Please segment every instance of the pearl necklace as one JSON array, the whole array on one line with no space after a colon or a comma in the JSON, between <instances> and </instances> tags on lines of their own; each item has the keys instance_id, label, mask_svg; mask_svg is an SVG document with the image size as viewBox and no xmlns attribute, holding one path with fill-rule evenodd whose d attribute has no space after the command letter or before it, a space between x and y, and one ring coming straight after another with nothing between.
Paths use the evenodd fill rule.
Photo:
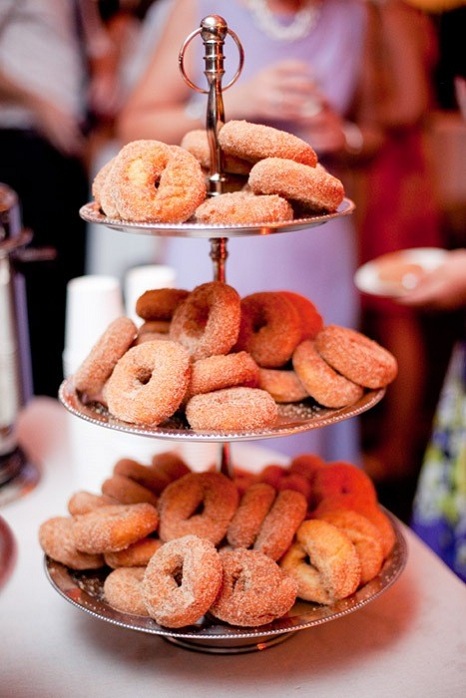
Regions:
<instances>
[{"instance_id":1,"label":"pearl necklace","mask_svg":"<svg viewBox=\"0 0 466 698\"><path fill-rule=\"evenodd\" d=\"M319 19L321 10L321 2L304 7L295 14L295 18L291 24L285 25L279 22L269 8L267 0L247 0L247 4L252 14L256 25L269 37L275 40L291 42L305 37L310 33L317 23Z\"/></svg>"}]
</instances>

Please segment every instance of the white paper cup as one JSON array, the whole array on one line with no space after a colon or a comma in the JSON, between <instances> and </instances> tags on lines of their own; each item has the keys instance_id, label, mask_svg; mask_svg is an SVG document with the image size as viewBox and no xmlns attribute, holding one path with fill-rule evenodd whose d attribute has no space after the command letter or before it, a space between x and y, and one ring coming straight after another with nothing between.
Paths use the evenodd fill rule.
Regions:
<instances>
[{"instance_id":1,"label":"white paper cup","mask_svg":"<svg viewBox=\"0 0 466 698\"><path fill-rule=\"evenodd\" d=\"M143 322L135 313L136 301L145 291L160 288L171 288L175 286L176 277L174 268L164 265L144 265L135 267L127 272L125 276L124 289L126 315L139 325Z\"/></svg>"},{"instance_id":2,"label":"white paper cup","mask_svg":"<svg viewBox=\"0 0 466 698\"><path fill-rule=\"evenodd\" d=\"M123 300L120 284L116 277L95 275L89 275L72 279L67 286L65 340L65 347L63 355L63 366L65 376L72 375L86 357L93 346L111 322L124 314Z\"/></svg>"}]
</instances>

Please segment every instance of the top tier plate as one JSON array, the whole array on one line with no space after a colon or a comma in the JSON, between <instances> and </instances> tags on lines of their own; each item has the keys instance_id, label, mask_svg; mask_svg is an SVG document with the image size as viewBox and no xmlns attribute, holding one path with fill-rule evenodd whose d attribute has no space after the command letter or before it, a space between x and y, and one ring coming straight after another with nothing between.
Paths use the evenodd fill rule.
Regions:
<instances>
[{"instance_id":1,"label":"top tier plate","mask_svg":"<svg viewBox=\"0 0 466 698\"><path fill-rule=\"evenodd\" d=\"M86 222L102 225L119 231L170 237L215 238L228 238L252 235L266 235L304 230L321 225L331 220L352 214L355 207L354 203L346 197L335 212L313 216L305 218L297 218L292 221L262 224L238 225L221 224L209 225L192 222L174 224L162 223L139 223L109 218L102 214L95 202L91 202L80 208L80 215Z\"/></svg>"}]
</instances>

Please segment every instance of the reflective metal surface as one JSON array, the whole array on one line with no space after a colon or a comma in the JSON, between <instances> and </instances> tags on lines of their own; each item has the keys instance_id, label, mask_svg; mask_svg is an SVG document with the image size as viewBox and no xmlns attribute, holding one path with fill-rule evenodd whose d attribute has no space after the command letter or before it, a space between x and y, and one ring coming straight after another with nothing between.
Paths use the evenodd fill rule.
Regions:
<instances>
[{"instance_id":1,"label":"reflective metal surface","mask_svg":"<svg viewBox=\"0 0 466 698\"><path fill-rule=\"evenodd\" d=\"M96 203L91 202L81 207L80 212L81 217L88 222L103 225L112 229L124 232L164 236L204 238L224 238L241 237L249 235L265 235L301 231L321 225L331 220L352 214L356 205L346 197L336 212L303 218L298 218L291 221L279 223L255 224L244 226L221 224L207 226L203 224L191 222L176 224L150 223L138 223L108 218L101 213Z\"/></svg>"},{"instance_id":2,"label":"reflective metal surface","mask_svg":"<svg viewBox=\"0 0 466 698\"><path fill-rule=\"evenodd\" d=\"M300 403L278 405L279 414L276 424L272 427L252 431L230 432L208 431L194 431L184 422L183 417L173 417L157 427L148 427L126 423L110 415L102 406L95 404L83 404L75 390L72 375L62 383L59 392L59 399L69 412L93 424L128 433L163 439L216 442L276 438L330 425L359 415L377 404L385 394L385 389L366 392L358 402L348 407L337 409L322 408L311 400Z\"/></svg>"},{"instance_id":3,"label":"reflective metal surface","mask_svg":"<svg viewBox=\"0 0 466 698\"><path fill-rule=\"evenodd\" d=\"M326 606L298 601L286 615L266 625L250 628L226 625L207 615L194 625L177 629L162 627L150 618L122 613L111 608L103 599L103 584L109 568L97 571L75 572L45 557L45 568L48 578L55 590L73 605L97 618L128 629L162 636L169 641L188 649L217 654L241 653L264 649L285 639L295 632L331 621L360 609L386 591L399 577L407 561L407 547L397 521L391 517L396 533L395 547L377 576L354 594L330 606Z\"/></svg>"},{"instance_id":4,"label":"reflective metal surface","mask_svg":"<svg viewBox=\"0 0 466 698\"><path fill-rule=\"evenodd\" d=\"M16 558L16 546L13 535L10 528L1 516L0 519L0 589L3 587L12 572Z\"/></svg>"}]
</instances>

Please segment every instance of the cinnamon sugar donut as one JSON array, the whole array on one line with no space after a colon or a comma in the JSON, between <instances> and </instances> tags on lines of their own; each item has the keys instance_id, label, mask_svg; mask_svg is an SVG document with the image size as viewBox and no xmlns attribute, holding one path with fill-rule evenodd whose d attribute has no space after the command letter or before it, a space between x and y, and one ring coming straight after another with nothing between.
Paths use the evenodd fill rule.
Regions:
<instances>
[{"instance_id":1,"label":"cinnamon sugar donut","mask_svg":"<svg viewBox=\"0 0 466 698\"><path fill-rule=\"evenodd\" d=\"M118 503L113 498L108 496L95 494L84 490L73 493L68 502L67 507L71 516L86 513L99 507Z\"/></svg>"},{"instance_id":2,"label":"cinnamon sugar donut","mask_svg":"<svg viewBox=\"0 0 466 698\"><path fill-rule=\"evenodd\" d=\"M113 470L114 475L122 476L129 478L145 488L158 495L169 484L170 480L168 476L152 463L151 465L144 465L130 458L121 458L115 464Z\"/></svg>"},{"instance_id":3,"label":"cinnamon sugar donut","mask_svg":"<svg viewBox=\"0 0 466 698\"><path fill-rule=\"evenodd\" d=\"M150 426L157 426L173 414L181 403L189 381L191 370L189 352L177 342L160 340L145 343L132 347L117 363L105 387L105 396L110 414L126 422Z\"/></svg>"},{"instance_id":4,"label":"cinnamon sugar donut","mask_svg":"<svg viewBox=\"0 0 466 698\"><path fill-rule=\"evenodd\" d=\"M252 357L246 352L242 351L225 355L216 355L195 361L192 366L192 372L185 399L189 399L194 395L206 393L235 386L257 387L259 383L259 368Z\"/></svg>"},{"instance_id":5,"label":"cinnamon sugar donut","mask_svg":"<svg viewBox=\"0 0 466 698\"><path fill-rule=\"evenodd\" d=\"M145 291L142 295L139 296L136 302L135 311L137 315L146 321L171 321L176 308L188 297L189 293L187 290L174 288L159 288ZM155 330L154 325L151 330Z\"/></svg>"},{"instance_id":6,"label":"cinnamon sugar donut","mask_svg":"<svg viewBox=\"0 0 466 698\"><path fill-rule=\"evenodd\" d=\"M223 549L219 554L223 570L223 581L218 595L210 609L210 613L215 617L229 624L240 626L260 626L271 622L275 619L283 616L293 605L296 599L297 585L295 581L282 571L274 561L259 551L242 549L229 550Z\"/></svg>"},{"instance_id":7,"label":"cinnamon sugar donut","mask_svg":"<svg viewBox=\"0 0 466 698\"><path fill-rule=\"evenodd\" d=\"M156 454L152 457L151 466L155 471L168 480L169 483L191 472L191 470L182 457L173 451L169 451Z\"/></svg>"},{"instance_id":8,"label":"cinnamon sugar donut","mask_svg":"<svg viewBox=\"0 0 466 698\"><path fill-rule=\"evenodd\" d=\"M162 543L160 539L153 537L147 537L139 540L127 547L119 551L109 552L104 553L104 558L105 564L114 569L122 567L145 567L148 563L154 553L161 547Z\"/></svg>"},{"instance_id":9,"label":"cinnamon sugar donut","mask_svg":"<svg viewBox=\"0 0 466 698\"><path fill-rule=\"evenodd\" d=\"M228 527L227 536L228 543L234 548L250 548L254 543L265 517L268 513L276 497L276 491L272 486L264 482L253 484L246 489Z\"/></svg>"},{"instance_id":10,"label":"cinnamon sugar donut","mask_svg":"<svg viewBox=\"0 0 466 698\"><path fill-rule=\"evenodd\" d=\"M158 509L160 517L159 536L165 542L189 534L193 534L218 544L226 534L228 526L238 505L238 492L233 482L223 474L216 472L192 472L172 482L162 493L159 500Z\"/></svg>"},{"instance_id":11,"label":"cinnamon sugar donut","mask_svg":"<svg viewBox=\"0 0 466 698\"><path fill-rule=\"evenodd\" d=\"M301 401L309 397L309 395L295 371L290 369L271 369L259 368L259 387L269 393L277 403L291 403Z\"/></svg>"},{"instance_id":12,"label":"cinnamon sugar donut","mask_svg":"<svg viewBox=\"0 0 466 698\"><path fill-rule=\"evenodd\" d=\"M306 340L298 345L293 354L292 361L294 370L303 384L308 394L324 407L333 408L342 408L356 403L363 396L363 388L337 372L325 361L317 351L315 341L311 340Z\"/></svg>"},{"instance_id":13,"label":"cinnamon sugar donut","mask_svg":"<svg viewBox=\"0 0 466 698\"><path fill-rule=\"evenodd\" d=\"M325 322L312 301L303 295L287 290L279 292L292 302L298 312L301 323L301 335L300 342L309 339L314 339L323 327Z\"/></svg>"},{"instance_id":14,"label":"cinnamon sugar donut","mask_svg":"<svg viewBox=\"0 0 466 698\"><path fill-rule=\"evenodd\" d=\"M221 281L214 281L202 284L196 287L178 307L173 316L170 329L170 338L182 344L189 352L194 360L204 358L216 354L226 354L231 350L237 339L239 330L241 309L239 295L234 288Z\"/></svg>"},{"instance_id":15,"label":"cinnamon sugar donut","mask_svg":"<svg viewBox=\"0 0 466 698\"><path fill-rule=\"evenodd\" d=\"M344 199L345 193L343 185L340 180L329 173L319 164L315 167L278 157L269 157L256 163L251 170L248 180L249 185L252 191L257 194L277 194L289 200L297 202L309 210L320 212L335 212Z\"/></svg>"},{"instance_id":16,"label":"cinnamon sugar donut","mask_svg":"<svg viewBox=\"0 0 466 698\"><path fill-rule=\"evenodd\" d=\"M159 519L156 508L146 502L137 504L108 506L99 508L90 512L74 517L73 522L73 533L77 549L91 554L119 551L123 549L140 539L144 538L157 529Z\"/></svg>"},{"instance_id":17,"label":"cinnamon sugar donut","mask_svg":"<svg viewBox=\"0 0 466 698\"><path fill-rule=\"evenodd\" d=\"M104 599L112 608L122 612L134 615L145 616L149 615L143 598L142 585L146 568L134 566L136 567L122 567L115 569L106 577L103 587Z\"/></svg>"},{"instance_id":18,"label":"cinnamon sugar donut","mask_svg":"<svg viewBox=\"0 0 466 698\"><path fill-rule=\"evenodd\" d=\"M188 423L193 430L201 432L250 431L267 428L274 424L278 414L277 405L271 396L265 391L258 388L240 387L232 387L193 396L187 404L185 412Z\"/></svg>"},{"instance_id":19,"label":"cinnamon sugar donut","mask_svg":"<svg viewBox=\"0 0 466 698\"><path fill-rule=\"evenodd\" d=\"M304 475L312 484L314 475L317 470L326 465L325 461L320 455L309 453L303 453L292 457L289 467L289 472Z\"/></svg>"},{"instance_id":20,"label":"cinnamon sugar donut","mask_svg":"<svg viewBox=\"0 0 466 698\"><path fill-rule=\"evenodd\" d=\"M112 321L95 344L86 358L74 374L73 381L77 391L84 394L88 400L100 399L102 390L118 361L127 351L137 336L137 328L134 322L129 318L123 316Z\"/></svg>"},{"instance_id":21,"label":"cinnamon sugar donut","mask_svg":"<svg viewBox=\"0 0 466 698\"><path fill-rule=\"evenodd\" d=\"M145 571L143 583L143 596L149 615L158 623L167 627L182 627L195 623L209 610L219 591L222 583L222 566L218 551L210 541L193 535L186 535L164 544L152 557Z\"/></svg>"},{"instance_id":22,"label":"cinnamon sugar donut","mask_svg":"<svg viewBox=\"0 0 466 698\"><path fill-rule=\"evenodd\" d=\"M293 220L293 208L286 199L277 195L269 195L255 194L249 191L236 191L221 194L207 199L196 209L195 218L197 222L208 224L234 224L246 226L251 225L283 222Z\"/></svg>"},{"instance_id":23,"label":"cinnamon sugar donut","mask_svg":"<svg viewBox=\"0 0 466 698\"><path fill-rule=\"evenodd\" d=\"M282 559L280 563L281 568L298 582L298 596L302 599L322 604L331 604L354 593L360 584L360 562L355 548L349 537L341 530L332 524L322 520L313 519L303 522L297 531L296 540Z\"/></svg>"},{"instance_id":24,"label":"cinnamon sugar donut","mask_svg":"<svg viewBox=\"0 0 466 698\"><path fill-rule=\"evenodd\" d=\"M316 349L329 365L351 381L367 388L374 389L384 387L394 380L397 374L397 362L394 356L387 350L358 331L348 328L335 325L328 325L316 336L315 345Z\"/></svg>"},{"instance_id":25,"label":"cinnamon sugar donut","mask_svg":"<svg viewBox=\"0 0 466 698\"><path fill-rule=\"evenodd\" d=\"M93 569L97 569L103 566L104 560L101 554L95 553L88 553L78 549L75 540L73 530L73 519L69 517L56 516L47 520L40 525L39 532L39 543L44 553L54 560L72 569L80 570Z\"/></svg>"},{"instance_id":26,"label":"cinnamon sugar donut","mask_svg":"<svg viewBox=\"0 0 466 698\"><path fill-rule=\"evenodd\" d=\"M155 140L137 140L125 145L116 157L108 176L109 182L113 188L113 196L120 217L125 220L140 222L180 223L189 219L206 196L206 186L204 174L197 160L186 150L177 146L170 146Z\"/></svg>"},{"instance_id":27,"label":"cinnamon sugar donut","mask_svg":"<svg viewBox=\"0 0 466 698\"><path fill-rule=\"evenodd\" d=\"M301 323L299 315L293 304L281 292L265 291L251 294L241 299L241 320L236 347L237 351L244 350L250 353L259 366L266 368L275 368L282 367L291 357L301 337Z\"/></svg>"},{"instance_id":28,"label":"cinnamon sugar donut","mask_svg":"<svg viewBox=\"0 0 466 698\"><path fill-rule=\"evenodd\" d=\"M122 504L133 504L142 502L146 502L156 506L158 499L157 495L152 491L130 478L119 474L116 474L104 480L101 487L103 494Z\"/></svg>"},{"instance_id":29,"label":"cinnamon sugar donut","mask_svg":"<svg viewBox=\"0 0 466 698\"><path fill-rule=\"evenodd\" d=\"M365 516L355 511L342 509L322 514L319 518L332 524L346 533L355 547L360 562L361 572L360 584L364 585L372 579L380 572L384 558L384 554L382 542L382 537L376 526Z\"/></svg>"},{"instance_id":30,"label":"cinnamon sugar donut","mask_svg":"<svg viewBox=\"0 0 466 698\"><path fill-rule=\"evenodd\" d=\"M218 137L219 144L224 153L255 163L265 158L284 158L313 167L317 164L317 156L314 150L307 142L288 132L270 126L248 122L244 120L230 120L221 127Z\"/></svg>"},{"instance_id":31,"label":"cinnamon sugar donut","mask_svg":"<svg viewBox=\"0 0 466 698\"><path fill-rule=\"evenodd\" d=\"M113 158L102 166L94 178L91 189L92 195L97 205L104 214L110 218L118 218L119 216L117 207L113 197L113 189L110 183L110 173L113 167L116 158Z\"/></svg>"},{"instance_id":32,"label":"cinnamon sugar donut","mask_svg":"<svg viewBox=\"0 0 466 698\"><path fill-rule=\"evenodd\" d=\"M284 489L278 493L274 503L264 520L254 544L254 549L262 552L274 560L278 560L288 549L298 528L305 518L307 510L307 501L305 496L300 492L290 489Z\"/></svg>"},{"instance_id":33,"label":"cinnamon sugar donut","mask_svg":"<svg viewBox=\"0 0 466 698\"><path fill-rule=\"evenodd\" d=\"M317 469L312 480L313 494L314 498L318 503L323 500L339 495L346 496L357 496L363 501L369 504L373 504L377 502L377 493L374 485L370 477L360 468L351 463L340 461L335 461Z\"/></svg>"},{"instance_id":34,"label":"cinnamon sugar donut","mask_svg":"<svg viewBox=\"0 0 466 698\"><path fill-rule=\"evenodd\" d=\"M187 150L197 159L204 171L209 171L211 164L211 155L207 132L205 129L193 129L185 134L182 139L180 145ZM247 176L251 168L251 163L240 158L224 153L223 162L223 170L228 173L233 174Z\"/></svg>"}]
</instances>

